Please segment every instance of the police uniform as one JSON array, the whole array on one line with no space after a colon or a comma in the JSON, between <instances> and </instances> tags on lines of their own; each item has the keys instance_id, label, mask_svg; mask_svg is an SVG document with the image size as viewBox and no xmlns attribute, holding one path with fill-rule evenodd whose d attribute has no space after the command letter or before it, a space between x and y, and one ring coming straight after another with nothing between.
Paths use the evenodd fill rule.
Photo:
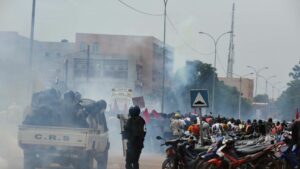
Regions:
<instances>
[{"instance_id":1,"label":"police uniform","mask_svg":"<svg viewBox=\"0 0 300 169\"><path fill-rule=\"evenodd\" d=\"M127 122L124 128L124 137L128 140L127 144L126 159L126 169L139 169L139 162L140 155L144 146L144 139L146 134L145 127L145 121L140 115L139 117L140 112L140 108L137 106L129 108L129 115L130 117Z\"/></svg>"}]
</instances>

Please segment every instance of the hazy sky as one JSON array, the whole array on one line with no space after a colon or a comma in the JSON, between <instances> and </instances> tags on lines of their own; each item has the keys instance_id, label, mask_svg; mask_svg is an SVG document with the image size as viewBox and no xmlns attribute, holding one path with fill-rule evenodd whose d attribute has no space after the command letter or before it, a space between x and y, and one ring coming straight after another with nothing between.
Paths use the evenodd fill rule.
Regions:
<instances>
[{"instance_id":1,"label":"hazy sky","mask_svg":"<svg viewBox=\"0 0 300 169\"><path fill-rule=\"evenodd\" d=\"M260 73L264 76L267 77L274 75L278 76L272 82L282 81L279 87L284 88L286 82L290 81L288 74L291 70L293 66L299 62L300 50L300 0L236 0L235 27L235 56L234 73L242 75L252 72L247 66L248 64L257 68L267 66L270 68ZM35 38L39 40L50 41L58 41L65 38L74 41L76 32L91 33L110 34L148 35L163 39L163 17L159 16L149 16L138 13L121 4L118 0L37 0L36 13L36 29ZM213 44L211 40L205 36L197 34L200 30L211 34L217 36L222 33L230 30L231 20L231 12L233 0L169 0L168 7L168 15L173 24L167 23L167 43L173 46L176 50L175 59L176 67L181 67L186 59L199 59L205 62L213 63L213 55L206 55L202 53L211 53L213 50ZM30 28L31 6L32 0L0 0L0 31L17 31L22 35L29 36ZM162 13L163 9L163 0L125 0L123 1L138 9L149 13L158 14ZM229 40L229 36L225 36L220 41L218 47L218 58L217 67L219 75L224 76L227 66L227 60ZM259 79L258 93L263 93L265 90L265 82L261 79ZM269 88L269 94L271 94L271 86Z\"/></svg>"}]
</instances>

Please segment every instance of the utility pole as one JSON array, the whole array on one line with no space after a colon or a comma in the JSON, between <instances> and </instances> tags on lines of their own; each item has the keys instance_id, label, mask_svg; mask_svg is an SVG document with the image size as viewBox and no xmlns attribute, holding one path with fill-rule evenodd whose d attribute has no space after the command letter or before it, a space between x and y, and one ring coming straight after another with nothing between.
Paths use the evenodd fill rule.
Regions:
<instances>
[{"instance_id":1,"label":"utility pole","mask_svg":"<svg viewBox=\"0 0 300 169\"><path fill-rule=\"evenodd\" d=\"M34 34L35 18L35 12L36 0L33 0L32 3L32 9L31 24L30 42L30 47L29 62L29 68L31 72L32 69L32 60L33 56L34 44Z\"/></svg>"},{"instance_id":2,"label":"utility pole","mask_svg":"<svg viewBox=\"0 0 300 169\"><path fill-rule=\"evenodd\" d=\"M34 90L33 80L34 82L33 75L33 68L32 63L34 52L34 34L35 16L35 12L36 0L32 0L32 5L31 22L31 26L29 46L28 65L28 69L25 71L28 71L28 100L31 100L32 94Z\"/></svg>"},{"instance_id":3,"label":"utility pole","mask_svg":"<svg viewBox=\"0 0 300 169\"><path fill-rule=\"evenodd\" d=\"M86 76L87 84L89 81L89 74L90 60L90 45L88 45L87 48L87 63Z\"/></svg>"},{"instance_id":4,"label":"utility pole","mask_svg":"<svg viewBox=\"0 0 300 169\"><path fill-rule=\"evenodd\" d=\"M65 83L68 87L68 62L69 62L67 58L65 61Z\"/></svg>"},{"instance_id":5,"label":"utility pole","mask_svg":"<svg viewBox=\"0 0 300 169\"><path fill-rule=\"evenodd\" d=\"M240 89L239 94L239 103L238 107L239 105L238 114L239 120L241 120L241 102L243 93L242 90L242 77L240 77L239 88Z\"/></svg>"},{"instance_id":6,"label":"utility pole","mask_svg":"<svg viewBox=\"0 0 300 169\"><path fill-rule=\"evenodd\" d=\"M167 10L167 6L168 0L163 0L164 2L164 30L163 47L163 69L162 86L162 95L161 112L164 113L165 113L164 110L164 105L165 89L165 72L166 74L165 70L166 54L166 22Z\"/></svg>"},{"instance_id":7,"label":"utility pole","mask_svg":"<svg viewBox=\"0 0 300 169\"><path fill-rule=\"evenodd\" d=\"M229 52L228 56L227 71L227 78L232 78L233 76L233 71L234 57L234 53L235 55L234 50L234 24L235 8L235 3L233 3L232 10L232 15L231 32L230 37Z\"/></svg>"}]
</instances>

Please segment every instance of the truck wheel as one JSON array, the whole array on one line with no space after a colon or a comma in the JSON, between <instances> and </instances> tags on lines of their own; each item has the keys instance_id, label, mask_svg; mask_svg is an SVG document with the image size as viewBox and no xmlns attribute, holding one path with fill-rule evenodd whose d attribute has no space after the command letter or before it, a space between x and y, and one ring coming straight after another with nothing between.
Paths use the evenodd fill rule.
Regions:
<instances>
[{"instance_id":1,"label":"truck wheel","mask_svg":"<svg viewBox=\"0 0 300 169\"><path fill-rule=\"evenodd\" d=\"M91 154L87 153L86 155L82 156L79 160L74 162L73 165L74 169L93 169L93 163L94 165L93 161L94 163L93 156Z\"/></svg>"},{"instance_id":2,"label":"truck wheel","mask_svg":"<svg viewBox=\"0 0 300 169\"><path fill-rule=\"evenodd\" d=\"M24 152L24 159L23 166L24 164L24 169L34 169L36 168L34 162L35 162L34 155L32 153Z\"/></svg>"},{"instance_id":3,"label":"truck wheel","mask_svg":"<svg viewBox=\"0 0 300 169\"><path fill-rule=\"evenodd\" d=\"M89 154L86 159L85 166L86 169L93 169L94 165L94 160L93 156Z\"/></svg>"},{"instance_id":4,"label":"truck wheel","mask_svg":"<svg viewBox=\"0 0 300 169\"><path fill-rule=\"evenodd\" d=\"M108 155L108 149L105 150L105 151L100 154L98 154L96 159L97 163L97 169L107 169Z\"/></svg>"}]
</instances>

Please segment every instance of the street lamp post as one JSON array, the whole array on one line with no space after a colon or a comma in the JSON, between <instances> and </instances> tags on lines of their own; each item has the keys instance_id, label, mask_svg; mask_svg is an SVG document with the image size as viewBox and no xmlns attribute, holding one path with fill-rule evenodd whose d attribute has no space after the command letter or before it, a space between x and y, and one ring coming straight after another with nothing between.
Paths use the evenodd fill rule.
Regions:
<instances>
[{"instance_id":1,"label":"street lamp post","mask_svg":"<svg viewBox=\"0 0 300 169\"><path fill-rule=\"evenodd\" d=\"M165 89L165 69L166 53L166 22L167 10L167 6L168 0L163 0L164 2L164 30L163 47L163 69L162 86L162 99L161 108L161 112L164 113L164 105Z\"/></svg>"},{"instance_id":2,"label":"street lamp post","mask_svg":"<svg viewBox=\"0 0 300 169\"><path fill-rule=\"evenodd\" d=\"M269 95L267 94L268 88L268 81L273 78L276 78L276 75L275 75L268 77L266 80L266 94Z\"/></svg>"},{"instance_id":3,"label":"street lamp post","mask_svg":"<svg viewBox=\"0 0 300 169\"><path fill-rule=\"evenodd\" d=\"M269 80L276 77L276 75L271 76L267 78L261 75L258 76L262 77L265 81L266 82L265 93L268 98L267 103L266 112L269 114L271 110L270 105L270 98L268 94L268 84Z\"/></svg>"},{"instance_id":4,"label":"street lamp post","mask_svg":"<svg viewBox=\"0 0 300 169\"><path fill-rule=\"evenodd\" d=\"M271 76L267 78L261 75L258 76L262 77L265 81L266 82L265 86L266 84L265 89L265 94L268 95L268 84L269 80L276 77L276 75Z\"/></svg>"},{"instance_id":5,"label":"street lamp post","mask_svg":"<svg viewBox=\"0 0 300 169\"><path fill-rule=\"evenodd\" d=\"M268 69L268 67L264 67L257 70L257 69L252 66L248 66L250 65L246 66L251 69L255 72L256 77L255 80L255 97L257 94L257 85L259 73L260 72L263 70Z\"/></svg>"},{"instance_id":6,"label":"street lamp post","mask_svg":"<svg viewBox=\"0 0 300 169\"><path fill-rule=\"evenodd\" d=\"M279 81L277 82L272 84L272 101L274 101L274 90L276 86L277 85L281 83L281 81Z\"/></svg>"},{"instance_id":7,"label":"street lamp post","mask_svg":"<svg viewBox=\"0 0 300 169\"><path fill-rule=\"evenodd\" d=\"M231 31L227 32L226 32L218 36L216 40L211 34L204 32L199 32L199 34L203 34L206 35L213 40L214 46L214 67L216 71L216 67L217 53L217 45L221 37L227 34L232 33ZM213 74L213 82L212 97L212 111L214 114L215 98L215 83L216 77L214 73Z\"/></svg>"}]
</instances>

